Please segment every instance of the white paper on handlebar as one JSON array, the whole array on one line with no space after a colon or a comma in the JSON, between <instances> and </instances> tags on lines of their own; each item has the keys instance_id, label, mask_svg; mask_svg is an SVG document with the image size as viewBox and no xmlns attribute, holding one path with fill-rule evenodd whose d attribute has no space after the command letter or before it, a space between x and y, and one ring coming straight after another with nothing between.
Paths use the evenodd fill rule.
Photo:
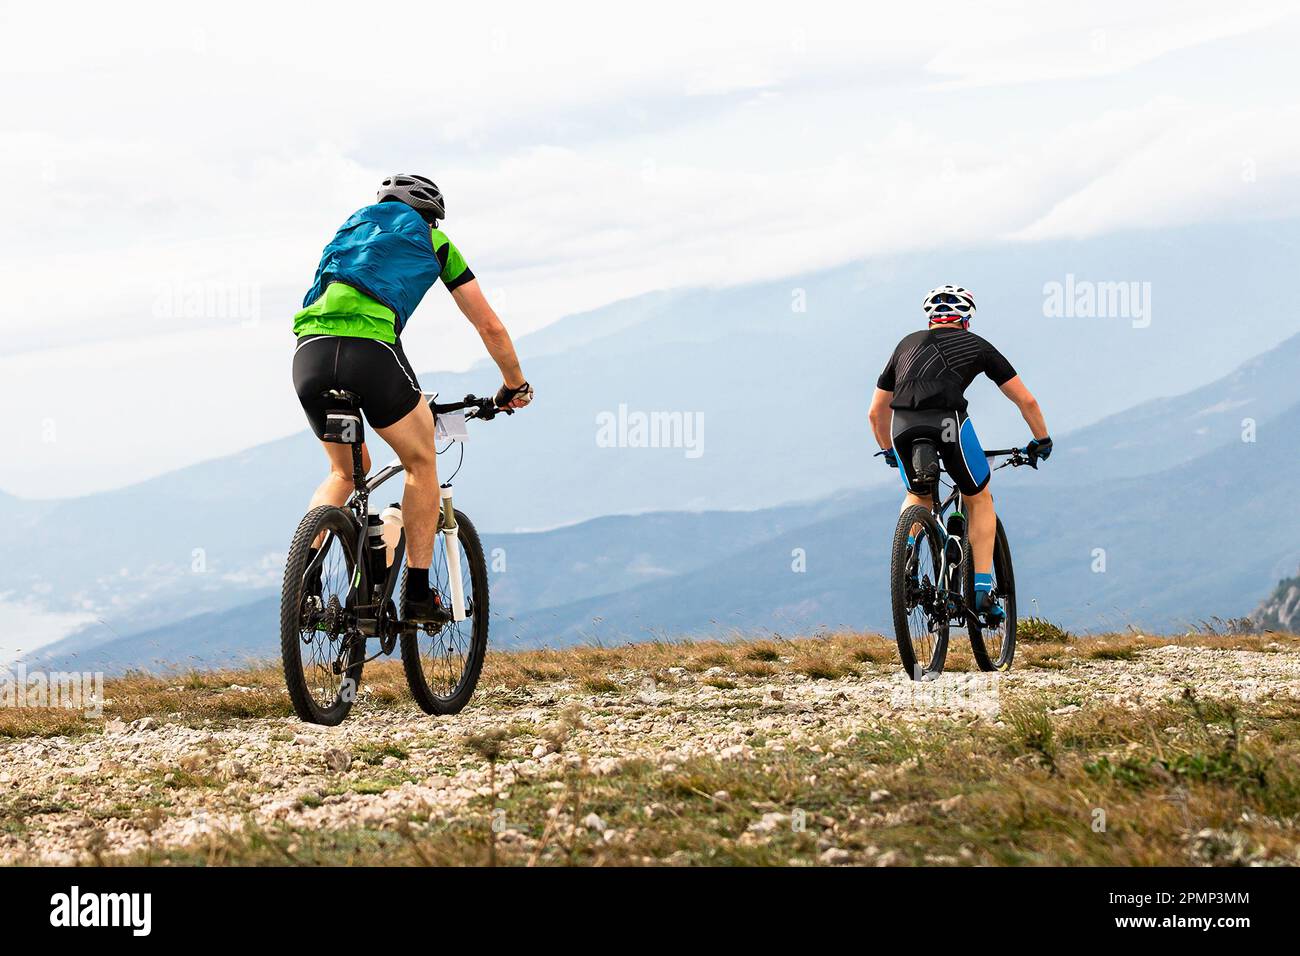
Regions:
<instances>
[{"instance_id":1,"label":"white paper on handlebar","mask_svg":"<svg viewBox=\"0 0 1300 956\"><path fill-rule=\"evenodd\" d=\"M465 441L468 436L464 409L453 412L439 413L436 417L435 425L436 431L436 438L440 440Z\"/></svg>"}]
</instances>

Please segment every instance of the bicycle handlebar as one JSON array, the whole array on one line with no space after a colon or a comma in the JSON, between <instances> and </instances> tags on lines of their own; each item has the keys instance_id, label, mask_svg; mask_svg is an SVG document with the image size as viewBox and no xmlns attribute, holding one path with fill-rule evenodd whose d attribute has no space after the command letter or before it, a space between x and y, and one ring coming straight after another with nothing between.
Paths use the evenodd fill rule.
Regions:
<instances>
[{"instance_id":1,"label":"bicycle handlebar","mask_svg":"<svg viewBox=\"0 0 1300 956\"><path fill-rule=\"evenodd\" d=\"M1007 457L1007 461L997 467L999 468L1009 466L1016 467L1027 465L1037 470L1037 462L1029 457L1025 448L1011 448L1007 449L985 450L986 458Z\"/></svg>"},{"instance_id":2,"label":"bicycle handlebar","mask_svg":"<svg viewBox=\"0 0 1300 956\"><path fill-rule=\"evenodd\" d=\"M431 398L429 402L429 406L435 415L469 409L473 410L466 414L466 419L474 419L486 421L492 420L497 414L503 412L508 415L512 415L515 409L496 406L494 398L482 398L469 394L462 401L444 404L440 404Z\"/></svg>"}]
</instances>

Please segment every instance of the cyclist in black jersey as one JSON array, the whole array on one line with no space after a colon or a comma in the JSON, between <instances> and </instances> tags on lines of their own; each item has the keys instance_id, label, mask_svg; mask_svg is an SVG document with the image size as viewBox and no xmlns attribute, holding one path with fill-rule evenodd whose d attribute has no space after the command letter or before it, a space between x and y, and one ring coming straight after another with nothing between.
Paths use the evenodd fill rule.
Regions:
<instances>
[{"instance_id":1,"label":"cyclist in black jersey","mask_svg":"<svg viewBox=\"0 0 1300 956\"><path fill-rule=\"evenodd\" d=\"M889 465L899 468L906 492L903 508L916 504L929 508L930 501L912 492L917 479L911 455L912 443L923 437L935 443L946 471L962 492L974 564L978 611L997 609L989 600L997 517L988 486L992 472L968 414L964 392L979 374L986 374L1020 410L1034 437L1025 450L1033 462L1049 458L1053 446L1039 405L1008 361L986 340L968 330L975 308L973 292L951 284L933 290L922 300L929 328L906 335L899 343L879 377L869 411L869 423Z\"/></svg>"}]
</instances>

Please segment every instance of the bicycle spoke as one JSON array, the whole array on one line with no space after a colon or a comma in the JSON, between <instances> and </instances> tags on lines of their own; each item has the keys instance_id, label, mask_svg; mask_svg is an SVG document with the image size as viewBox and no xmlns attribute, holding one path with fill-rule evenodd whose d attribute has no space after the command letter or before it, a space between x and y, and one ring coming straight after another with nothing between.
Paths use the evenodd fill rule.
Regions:
<instances>
[{"instance_id":1,"label":"bicycle spoke","mask_svg":"<svg viewBox=\"0 0 1300 956\"><path fill-rule=\"evenodd\" d=\"M914 680L929 679L941 672L946 655L949 624L948 589L941 580L941 533L932 514L920 506L911 506L900 515L891 552L891 602L897 643L903 668Z\"/></svg>"},{"instance_id":2,"label":"bicycle spoke","mask_svg":"<svg viewBox=\"0 0 1300 956\"><path fill-rule=\"evenodd\" d=\"M408 684L420 708L430 715L450 715L459 713L468 703L475 690L486 652L488 636L489 595L481 544L470 520L457 510L458 535L437 535L430 571L430 586L439 605L444 609L453 610L452 592L447 548L450 543L458 549L460 585L464 601L464 619L457 621L448 613L439 621L406 631L402 637L402 658Z\"/></svg>"},{"instance_id":3,"label":"bicycle spoke","mask_svg":"<svg viewBox=\"0 0 1300 956\"><path fill-rule=\"evenodd\" d=\"M1015 651L1015 591L1010 556L1004 532L999 520L995 543L991 593L994 604L1001 612L1000 619L995 618L995 626L989 626L989 612L976 615L968 625L972 649L978 666L985 671L1004 670L1009 667ZM964 585L969 601L974 602L974 580L973 569L968 569Z\"/></svg>"},{"instance_id":4,"label":"bicycle spoke","mask_svg":"<svg viewBox=\"0 0 1300 956\"><path fill-rule=\"evenodd\" d=\"M936 615L938 569L933 559L933 553L926 535L918 535L913 550L913 560L908 564L915 567L914 577L916 582L916 605L909 616L910 633L918 666L926 667L932 659L935 647L934 626Z\"/></svg>"},{"instance_id":5,"label":"bicycle spoke","mask_svg":"<svg viewBox=\"0 0 1300 956\"><path fill-rule=\"evenodd\" d=\"M301 632L303 648L303 668L308 688L314 700L323 708L333 706L345 681L346 659L351 634L347 604L351 580L341 542L336 538L331 542L320 568L319 612L308 619Z\"/></svg>"},{"instance_id":6,"label":"bicycle spoke","mask_svg":"<svg viewBox=\"0 0 1300 956\"><path fill-rule=\"evenodd\" d=\"M470 573L469 557L458 540L457 546L460 550L460 574L467 617L462 621L452 621L431 632L426 628L420 639L421 663L431 690L439 697L449 697L455 692L465 675L475 618L473 588ZM440 535L437 540L431 574L431 583L447 604L451 603L450 571L446 551L446 535Z\"/></svg>"}]
</instances>

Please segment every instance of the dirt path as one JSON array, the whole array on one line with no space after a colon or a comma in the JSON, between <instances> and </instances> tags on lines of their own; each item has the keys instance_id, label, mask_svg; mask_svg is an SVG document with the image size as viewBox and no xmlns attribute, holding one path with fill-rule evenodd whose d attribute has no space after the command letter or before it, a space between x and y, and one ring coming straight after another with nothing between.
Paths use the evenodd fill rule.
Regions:
<instances>
[{"instance_id":1,"label":"dirt path","mask_svg":"<svg viewBox=\"0 0 1300 956\"><path fill-rule=\"evenodd\" d=\"M1050 657L1001 677L951 673L932 686L903 681L885 661L829 680L780 671L755 676L724 664L692 671L682 667L614 668L595 691L571 680L535 681L523 686L486 686L463 715L429 719L410 706L362 700L342 727L319 729L286 717L194 720L183 713L123 721L110 714L85 734L32 737L0 742L0 863L79 863L131 858L167 859L173 851L207 852L262 832L278 834L277 850L293 860L302 842L325 834L403 830L412 819L421 829L462 827L480 835L495 805L501 846L534 855L546 845L547 815L517 824L508 815L531 813L526 795L558 794L576 774L612 781L632 765L658 779L696 761L769 768L797 751L814 762L873 734L1007 733L1007 712L1034 706L1051 725L1101 717L1131 720L1176 704L1190 685L1198 698L1256 706L1300 700L1300 650L1279 644L1263 651L1164 646L1121 652L1119 660ZM864 756L858 781L828 804L832 821L868 814L908 757ZM594 812L566 822L569 832L586 831L595 844L613 844L629 828L637 845L656 827L653 796L638 783L619 802L637 823L620 829ZM752 799L724 836L735 843L785 824L780 809ZM865 861L872 854L838 846L819 839L815 858L821 862ZM930 780L928 791L940 802L972 790L961 781ZM495 799L484 754L502 748L494 770ZM705 792L716 803L731 797Z\"/></svg>"}]
</instances>

